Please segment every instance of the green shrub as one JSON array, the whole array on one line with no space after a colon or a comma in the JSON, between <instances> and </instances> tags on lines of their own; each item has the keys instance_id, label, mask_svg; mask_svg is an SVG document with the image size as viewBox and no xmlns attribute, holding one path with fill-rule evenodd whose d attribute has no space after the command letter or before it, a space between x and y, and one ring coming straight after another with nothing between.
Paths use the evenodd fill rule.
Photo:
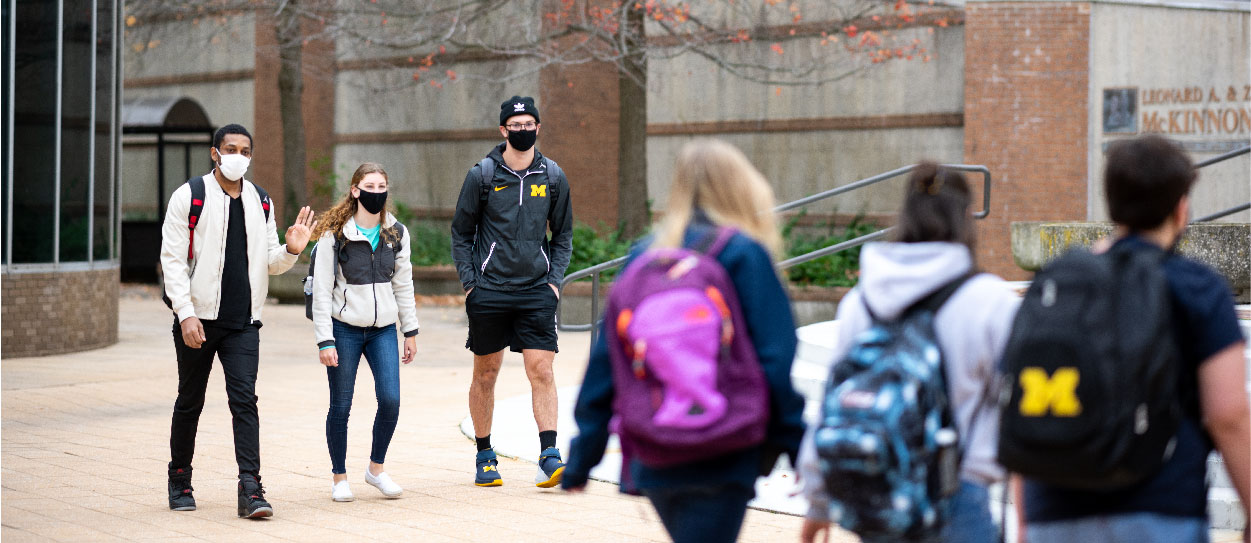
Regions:
<instances>
[{"instance_id":1,"label":"green shrub","mask_svg":"<svg viewBox=\"0 0 1251 543\"><path fill-rule=\"evenodd\" d=\"M565 275L626 255L633 241L625 238L621 227L602 235L593 228L583 223L576 222L573 229L571 261ZM621 268L611 269L601 274L601 280L611 280ZM600 229L604 230L604 225L600 222Z\"/></svg>"},{"instance_id":2,"label":"green shrub","mask_svg":"<svg viewBox=\"0 0 1251 543\"><path fill-rule=\"evenodd\" d=\"M785 273L792 284L809 286L854 286L858 280L859 260L859 248L852 248L789 268ZM798 256L870 233L877 230L873 225L864 223L862 215L856 217L840 231L832 224L819 225L827 230L822 235L804 234L795 228L805 213L801 212L787 221L783 228L783 236L787 249L787 258Z\"/></svg>"},{"instance_id":3,"label":"green shrub","mask_svg":"<svg viewBox=\"0 0 1251 543\"><path fill-rule=\"evenodd\" d=\"M569 274L626 255L634 240L626 238L621 227L609 231L601 222L599 230L580 222L576 222L573 229L571 262L565 274ZM411 207L396 202L395 216L409 228L412 245L411 262L416 266L451 265L450 232L444 223L418 219ZM858 216L847 226L840 228L829 223L807 228L807 233L796 227L805 213L800 213L787 221L782 230L787 258L801 255L873 232L876 228ZM853 248L790 268L785 273L791 284L809 286L854 286L858 280L859 248ZM619 269L603 272L601 280L612 281Z\"/></svg>"},{"instance_id":4,"label":"green shrub","mask_svg":"<svg viewBox=\"0 0 1251 543\"><path fill-rule=\"evenodd\" d=\"M412 208L396 201L395 206L395 217L408 228L412 245L410 259L414 266L452 265L450 231L446 226L441 226L440 223L418 219Z\"/></svg>"}]
</instances>

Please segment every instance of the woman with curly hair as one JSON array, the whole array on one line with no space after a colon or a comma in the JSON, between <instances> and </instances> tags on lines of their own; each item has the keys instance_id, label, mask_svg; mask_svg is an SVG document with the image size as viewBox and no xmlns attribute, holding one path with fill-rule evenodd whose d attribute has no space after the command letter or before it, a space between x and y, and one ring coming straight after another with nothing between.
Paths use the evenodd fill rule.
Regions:
<instances>
[{"instance_id":1,"label":"woman with curly hair","mask_svg":"<svg viewBox=\"0 0 1251 543\"><path fill-rule=\"evenodd\" d=\"M349 501L355 500L347 480L345 465L347 425L360 358L363 354L373 375L378 406L373 428L373 443L365 481L390 498L398 497L403 491L383 470L386 452L396 427L400 400L397 324L404 337L403 363L408 364L414 359L418 329L410 257L411 245L407 229L386 209L388 178L380 164L364 163L354 172L346 197L324 214L312 236L317 242L313 255L312 315L321 363L327 368L331 402L326 421L326 436L332 464L332 500Z\"/></svg>"}]
</instances>

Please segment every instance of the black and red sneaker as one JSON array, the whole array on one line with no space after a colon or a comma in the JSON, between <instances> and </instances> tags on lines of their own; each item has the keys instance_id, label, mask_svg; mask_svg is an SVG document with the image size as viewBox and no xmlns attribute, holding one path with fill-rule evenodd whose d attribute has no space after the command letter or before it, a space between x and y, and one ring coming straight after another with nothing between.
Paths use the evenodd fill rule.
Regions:
<instances>
[{"instance_id":1,"label":"black and red sneaker","mask_svg":"<svg viewBox=\"0 0 1251 543\"><path fill-rule=\"evenodd\" d=\"M238 516L254 519L269 517L273 515L273 508L264 498L264 490L261 484L259 476L248 473L244 473L239 475L238 496Z\"/></svg>"},{"instance_id":2,"label":"black and red sneaker","mask_svg":"<svg viewBox=\"0 0 1251 543\"><path fill-rule=\"evenodd\" d=\"M168 469L168 484L169 506L172 511L196 511L196 505L191 484L192 467Z\"/></svg>"}]
</instances>

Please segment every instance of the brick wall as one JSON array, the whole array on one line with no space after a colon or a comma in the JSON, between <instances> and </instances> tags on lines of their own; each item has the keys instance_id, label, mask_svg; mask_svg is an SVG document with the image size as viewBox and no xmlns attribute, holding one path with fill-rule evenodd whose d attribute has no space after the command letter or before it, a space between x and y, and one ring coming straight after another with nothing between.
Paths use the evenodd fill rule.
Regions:
<instances>
[{"instance_id":1,"label":"brick wall","mask_svg":"<svg viewBox=\"0 0 1251 543\"><path fill-rule=\"evenodd\" d=\"M333 159L335 68L335 44L327 39L310 39L303 45L301 63L303 87L301 101L303 112L306 160L304 179L308 199L304 202L288 202L283 179L283 135L278 82L279 63L273 14L259 9L256 18L256 44L254 88L254 117L249 128L256 140L253 145L254 155L247 177L267 190L278 212L276 219L278 229L283 232L290 223L285 217L294 218L299 206L310 205L317 211L329 207L327 199L315 199L314 188L323 181L323 171L308 164ZM305 33L315 35L319 29L312 21L304 21ZM214 119L216 123L236 122L247 125L248 119ZM354 171L358 164L350 164L349 168Z\"/></svg>"},{"instance_id":2,"label":"brick wall","mask_svg":"<svg viewBox=\"0 0 1251 543\"><path fill-rule=\"evenodd\" d=\"M551 66L544 68L540 74L541 95L539 100L542 128L538 145L543 153L558 162L570 182L575 220L594 226L599 220L610 226L617 223L619 151L617 71L610 63L587 63L573 66Z\"/></svg>"},{"instance_id":3,"label":"brick wall","mask_svg":"<svg viewBox=\"0 0 1251 543\"><path fill-rule=\"evenodd\" d=\"M119 272L117 268L101 270L37 273L5 273L2 277L2 343L0 349L4 358L48 355L79 351L112 345L118 341L118 316Z\"/></svg>"},{"instance_id":4,"label":"brick wall","mask_svg":"<svg viewBox=\"0 0 1251 543\"><path fill-rule=\"evenodd\" d=\"M1011 279L1026 279L1030 276L1013 263L1009 230L1011 222L1038 220L1085 220L1087 207L1087 172L1090 3L1058 2L986 3L968 2L965 13L965 70L964 133L965 163L987 165L993 176L991 215L980 223L977 258L984 269Z\"/></svg>"}]
</instances>

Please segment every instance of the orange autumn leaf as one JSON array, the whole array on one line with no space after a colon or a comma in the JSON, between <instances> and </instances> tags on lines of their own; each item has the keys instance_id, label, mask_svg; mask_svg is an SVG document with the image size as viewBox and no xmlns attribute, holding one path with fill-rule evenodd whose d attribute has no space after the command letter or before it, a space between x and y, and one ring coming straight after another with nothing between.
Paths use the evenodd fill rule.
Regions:
<instances>
[{"instance_id":1,"label":"orange autumn leaf","mask_svg":"<svg viewBox=\"0 0 1251 543\"><path fill-rule=\"evenodd\" d=\"M446 74L449 79L454 81L457 77L457 73L453 70L450 69L446 71Z\"/></svg>"},{"instance_id":2,"label":"orange autumn leaf","mask_svg":"<svg viewBox=\"0 0 1251 543\"><path fill-rule=\"evenodd\" d=\"M784 50L782 46L778 43L775 43L771 45L771 49L776 53L780 55L784 54Z\"/></svg>"}]
</instances>

